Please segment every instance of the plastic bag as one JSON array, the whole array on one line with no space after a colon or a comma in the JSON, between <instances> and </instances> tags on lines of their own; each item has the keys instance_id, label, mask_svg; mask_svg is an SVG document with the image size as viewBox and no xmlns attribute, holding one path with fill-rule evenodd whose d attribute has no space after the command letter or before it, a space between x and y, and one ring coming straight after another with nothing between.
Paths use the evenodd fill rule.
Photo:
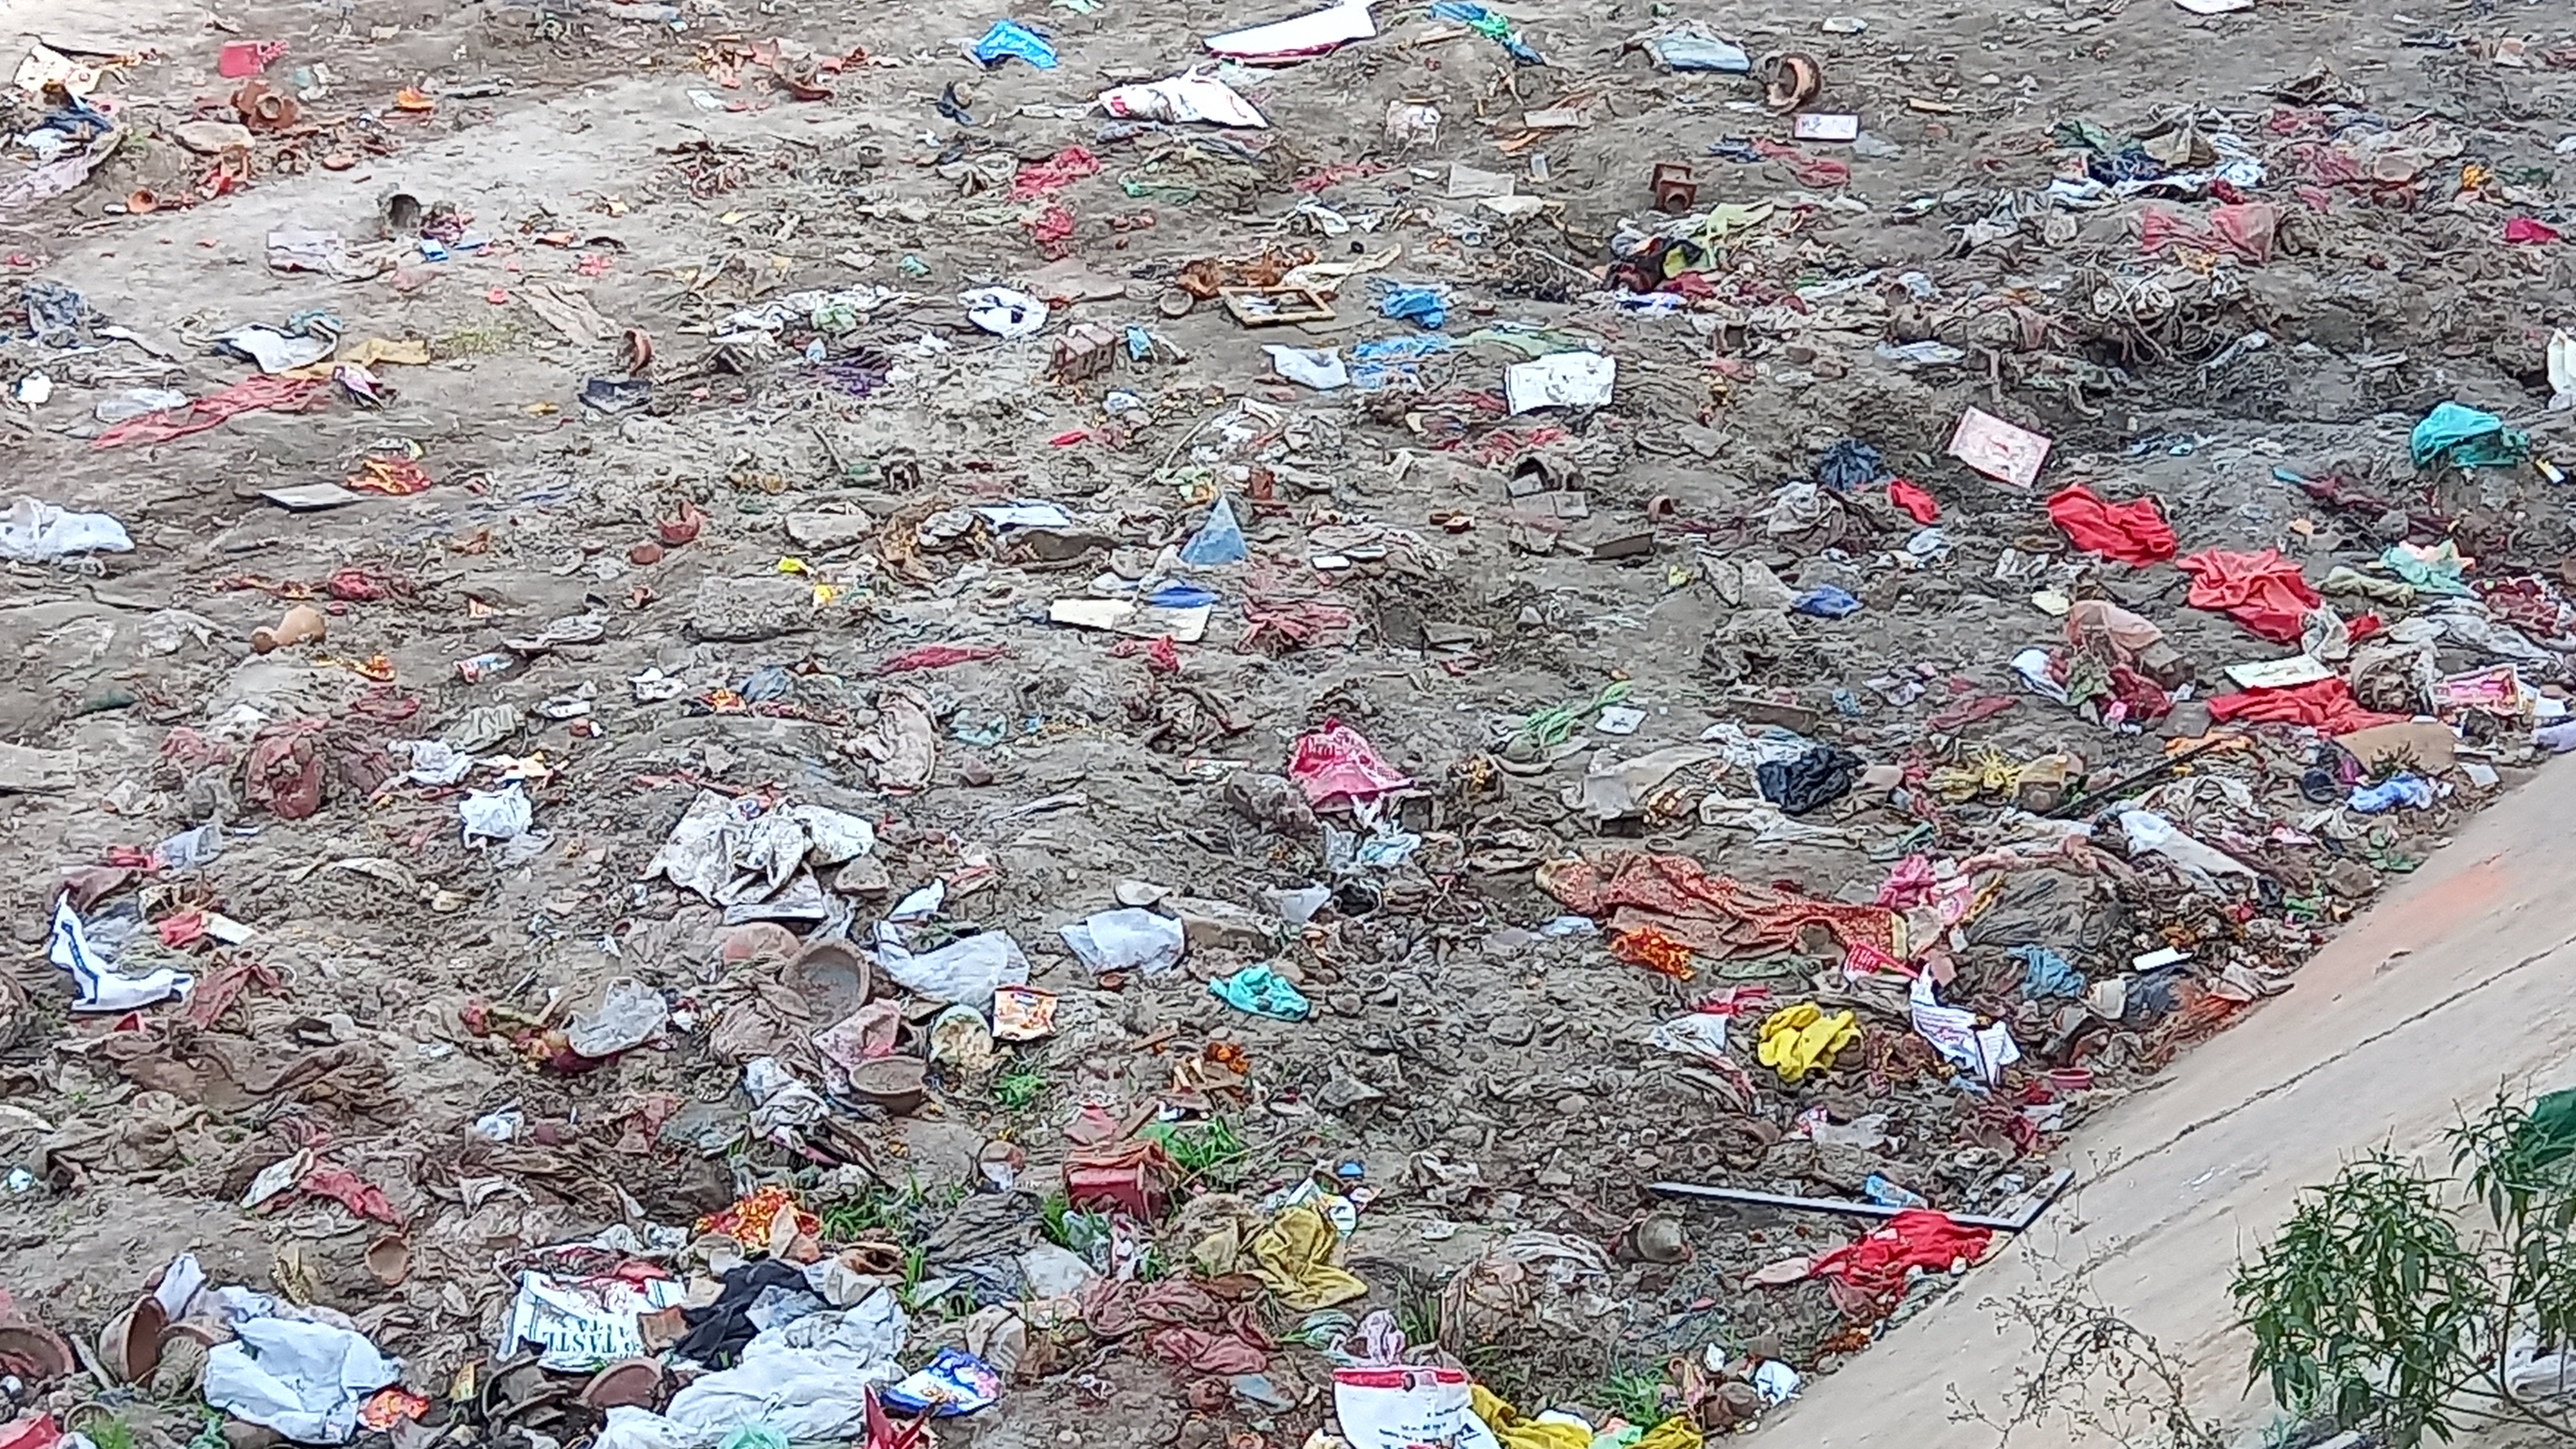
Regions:
<instances>
[{"instance_id":1,"label":"plastic bag","mask_svg":"<svg viewBox=\"0 0 2576 1449\"><path fill-rule=\"evenodd\" d=\"M1097 914L1059 930L1067 946L1083 964L1095 972L1136 971L1150 977L1172 968L1180 959L1184 949L1183 927L1178 920L1141 908L1124 908Z\"/></svg>"},{"instance_id":2,"label":"plastic bag","mask_svg":"<svg viewBox=\"0 0 2576 1449\"><path fill-rule=\"evenodd\" d=\"M2182 831L2169 820L2151 811L2126 809L2119 817L2132 854L2162 854L2187 870L2209 875L2234 874L2253 877L2253 869Z\"/></svg>"},{"instance_id":3,"label":"plastic bag","mask_svg":"<svg viewBox=\"0 0 2576 1449\"><path fill-rule=\"evenodd\" d=\"M19 562L53 562L73 554L132 551L133 545L123 525L109 514L72 512L23 496L0 520L0 560Z\"/></svg>"},{"instance_id":4,"label":"plastic bag","mask_svg":"<svg viewBox=\"0 0 2576 1449\"><path fill-rule=\"evenodd\" d=\"M1026 984L1029 972L1027 957L1006 932L995 931L968 937L926 954L914 955L905 944L907 937L902 928L888 923L877 927L877 962L890 978L910 991L938 1001L977 1004L989 1003L998 987Z\"/></svg>"},{"instance_id":5,"label":"plastic bag","mask_svg":"<svg viewBox=\"0 0 2576 1449\"><path fill-rule=\"evenodd\" d=\"M1313 389L1327 391L1348 385L1351 381L1349 373L1337 349L1305 349L1273 344L1265 347L1273 370L1288 380Z\"/></svg>"},{"instance_id":6,"label":"plastic bag","mask_svg":"<svg viewBox=\"0 0 2576 1449\"><path fill-rule=\"evenodd\" d=\"M468 845L477 841L506 842L524 834L533 826L533 807L518 783L513 782L500 791L472 791L459 807L463 838Z\"/></svg>"},{"instance_id":7,"label":"plastic bag","mask_svg":"<svg viewBox=\"0 0 2576 1449\"><path fill-rule=\"evenodd\" d=\"M305 1444L345 1444L356 1435L361 1401L400 1378L399 1361L386 1359L364 1335L330 1325L257 1317L237 1325L237 1340L215 1346L208 1355L203 1390L207 1405Z\"/></svg>"},{"instance_id":8,"label":"plastic bag","mask_svg":"<svg viewBox=\"0 0 2576 1449\"><path fill-rule=\"evenodd\" d=\"M1049 315L1046 304L1032 295L1004 288L985 288L961 294L959 302L968 312L969 320L982 330L1009 339L1025 338L1042 330Z\"/></svg>"},{"instance_id":9,"label":"plastic bag","mask_svg":"<svg viewBox=\"0 0 2576 1449\"><path fill-rule=\"evenodd\" d=\"M1212 507L1205 522L1179 552L1181 563L1197 566L1243 563L1248 556L1247 544L1231 504L1221 496Z\"/></svg>"}]
</instances>

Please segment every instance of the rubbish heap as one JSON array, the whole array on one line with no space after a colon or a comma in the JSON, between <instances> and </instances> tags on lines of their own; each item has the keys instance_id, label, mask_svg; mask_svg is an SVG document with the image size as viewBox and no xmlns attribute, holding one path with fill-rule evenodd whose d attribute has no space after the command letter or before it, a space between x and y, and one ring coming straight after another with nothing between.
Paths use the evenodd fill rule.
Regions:
<instances>
[{"instance_id":1,"label":"rubbish heap","mask_svg":"<svg viewBox=\"0 0 2576 1449\"><path fill-rule=\"evenodd\" d=\"M2318 945L2478 808L2575 743L2576 541L2558 492L2576 339L2406 289L2423 256L2474 254L2492 293L2536 299L2560 265L2552 174L2449 113L2370 98L2329 68L2122 120L2038 115L1881 19L1526 21L1465 1L1260 16L1208 35L1130 35L1121 0L1063 0L939 45L892 13L789 19L618 1L376 28L410 82L352 41L187 37L121 52L48 36L15 76L0 365L21 465L0 532L14 686L0 762L23 964L0 988L0 1449L484 1443L518 1449L728 1449L967 1442L998 1422L1059 1444L1686 1449L1749 1423L1945 1291L2065 1189L2064 1133L2285 989ZM605 77L596 158L537 84L578 60ZM2517 84L2566 50L2443 34L2436 49ZM2193 27L2258 26L2245 5L2182 0Z\"/></svg>"}]
</instances>

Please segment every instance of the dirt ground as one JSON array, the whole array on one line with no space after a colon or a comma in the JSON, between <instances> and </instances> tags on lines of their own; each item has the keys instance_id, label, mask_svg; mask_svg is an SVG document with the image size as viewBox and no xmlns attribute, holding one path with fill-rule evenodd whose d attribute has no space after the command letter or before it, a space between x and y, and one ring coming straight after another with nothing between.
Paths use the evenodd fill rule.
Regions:
<instances>
[{"instance_id":1,"label":"dirt ground","mask_svg":"<svg viewBox=\"0 0 2576 1449\"><path fill-rule=\"evenodd\" d=\"M71 347L0 311L9 495L117 517L132 550L0 566L0 734L70 773L0 799L16 995L0 1034L0 1161L33 1183L0 1199L0 1285L23 1314L88 1337L172 1259L350 1316L435 1397L488 1353L525 1253L618 1226L683 1229L763 1184L941 1269L989 1198L1027 1247L1085 1119L1152 1116L1242 1147L1186 1185L1201 1223L1317 1174L1367 1199L1340 1257L1399 1322L1522 1404L1734 1424L1760 1360L1831 1374L1869 1343L1881 1313L1744 1275L1851 1235L1816 1215L1673 1213L1645 1185L1665 1178L1848 1198L1875 1174L1952 1212L1992 1211L2044 1176L2065 1133L2225 1025L2263 1039L2277 1010L2251 1010L2381 888L2531 773L2575 635L2547 351L2569 280L2555 192L2576 78L2564 17L2536 5L2276 4L2202 18L2161 0L1909 10L1510 6L1540 66L1421 6L1378 8L1376 35L1301 64L1224 72L1268 129L1109 123L1092 97L1202 61L1201 35L1290 13L1112 1L1014 12L1053 40L1056 69L966 57L1001 13L957 4L154 4L0 0L9 32L95 62L121 145L66 196L0 208L0 309L67 287L86 308ZM821 1015L777 959L720 960L720 907L649 869L700 792L867 819L874 850L818 870L798 935L862 942L907 892L945 883L940 939L1005 930L1057 1004L1053 1036L936 1068L927 1105L894 1114L836 1095L837 1149L764 1139L742 1068L770 1055L810 1071ZM2360 814L2315 730L2210 717L2228 666L2299 648L2194 606L2176 563L2120 564L2072 547L2040 499L2073 482L2159 504L2182 553L2282 549L2314 585L2343 565L2385 590L2387 547L2455 540L2477 584L2528 577L2554 627L2416 633L2396 655L2320 649L2367 709L2462 726L2430 808ZM1849 981L1847 924L1701 948L1681 982L1565 889L1564 862L1642 851L1874 923L1939 908L1929 871L1978 890L1901 956L1941 958L1949 998L2018 1038L2023 1064L1970 1090L1909 1025L1901 986ZM1065 1335L950 1440L1294 1445L1328 1418L1331 1322L1262 1301L1273 1400L1111 1334ZM252 935L191 944L194 1002L84 1015L45 947L66 880L128 922L215 911ZM2197 672L2141 730L2045 698L2012 665L2093 600L2143 615ZM209 397L258 373L211 340L248 324L335 337L389 395L366 407L327 375L214 427L156 441L106 420L135 388ZM1798 142L1753 77L1665 70L1638 40L1686 27L1821 66L1810 114L1858 116L1865 143ZM1384 390L1302 388L1264 353L1426 335L1379 310L1384 284L1440 289L1449 340ZM1326 322L1251 329L1183 288L1195 261L1349 264ZM1338 719L1412 782L1377 835L1283 783L1298 742ZM1650 167L1688 163L1712 256L1649 302L1611 270L1655 226ZM1895 773L1792 818L1758 798L1751 758L1776 725ZM1058 930L1140 901L1188 920L1179 969L1103 981ZM1202 640L1052 623L1058 601L1126 596L1142 578L1216 594ZM1617 359L1609 405L1505 415L1508 365L1571 344ZM1792 1085L1754 1056L1768 1011L1815 998L1862 1021L1834 1068ZM2408 431L2443 401L2492 412L2531 441L2510 467L2412 467ZM2092 846L2033 816L2159 809L2255 867L2192 877L2101 816ZM630 977L663 998L669 1027L603 1065L548 1039ZM2054 438L2035 491L1979 475L1943 451L1971 405ZM226 41L284 42L258 78L301 114L249 137L229 191L203 126L239 123ZM2076 122L2203 177L2179 195L2095 195ZM374 1216L310 1194L242 1209L256 1175L304 1150L383 1194ZM2129 991L2108 1015L2024 991L2025 945ZM1267 963L1313 1001L1302 1022L1233 1010L1204 983ZM2440 702L2426 684L2508 662L2530 690L2493 714ZM960 298L996 286L1056 304L1038 336L994 336ZM1659 1045L1657 1024L1711 1004L1738 1014L1722 1062ZM466 841L459 806L514 782L534 809L515 840ZM1247 563L1178 564L1220 495L1243 517ZM271 265L275 232L335 233L350 280ZM429 484L294 512L265 493L371 475ZM1607 816L1583 808L1585 778L1687 748ZM2346 621L2438 616L2432 591L2331 597ZM186 1384L124 1404L151 1435L196 1432ZM251 641L301 600L325 612L327 639L260 654ZM211 820L221 855L184 870L136 854ZM1878 450L1856 489L1802 486L1845 439ZM1059 342L1106 328L1108 371L1057 376ZM417 783L425 738L478 758L463 782ZM971 511L1023 499L1061 505L1063 525L1011 528ZM2218 208L2272 207L2257 243L2206 231ZM964 1330L929 1304L905 1367ZM1928 530L1888 498L1893 473L1938 503ZM1643 718L1627 736L1597 727L1611 685ZM1781 606L1831 588L1861 605L1838 619ZM1296 924L1274 897L1321 883L1329 903ZM1436 108L1436 137L1391 134L1404 106ZM410 1261L390 1285L366 1261L392 1235ZM2204 739L2177 785L2134 777ZM2295 481L2333 478L2371 502L2330 506ZM1479 206L1485 171L1540 205ZM2130 965L2166 945L2194 953L2178 975ZM906 1051L939 1010L905 995ZM13 90L15 135L49 108Z\"/></svg>"}]
</instances>

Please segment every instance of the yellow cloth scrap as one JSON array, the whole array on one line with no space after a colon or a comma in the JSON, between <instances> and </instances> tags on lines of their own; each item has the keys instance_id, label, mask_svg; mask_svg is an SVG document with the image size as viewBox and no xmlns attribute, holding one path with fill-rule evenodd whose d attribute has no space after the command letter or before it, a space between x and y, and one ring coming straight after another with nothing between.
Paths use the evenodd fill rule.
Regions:
<instances>
[{"instance_id":1,"label":"yellow cloth scrap","mask_svg":"<svg viewBox=\"0 0 2576 1449\"><path fill-rule=\"evenodd\" d=\"M1776 1070L1784 1083L1795 1084L1812 1072L1830 1068L1837 1053L1860 1037L1855 1012L1846 1010L1827 1015L1817 1003L1809 1002L1784 1008L1767 1017L1759 1031L1758 1060Z\"/></svg>"},{"instance_id":2,"label":"yellow cloth scrap","mask_svg":"<svg viewBox=\"0 0 2576 1449\"><path fill-rule=\"evenodd\" d=\"M1471 1385L1471 1411L1490 1428L1504 1449L1590 1449L1593 1436L1589 1428L1570 1422L1523 1418L1516 1409L1480 1383Z\"/></svg>"},{"instance_id":3,"label":"yellow cloth scrap","mask_svg":"<svg viewBox=\"0 0 2576 1449\"><path fill-rule=\"evenodd\" d=\"M1340 1249L1340 1234L1322 1212L1309 1203L1288 1207L1255 1234L1246 1246L1260 1280L1294 1311L1309 1312L1366 1295L1367 1284L1333 1262Z\"/></svg>"},{"instance_id":4,"label":"yellow cloth scrap","mask_svg":"<svg viewBox=\"0 0 2576 1449\"><path fill-rule=\"evenodd\" d=\"M1966 765L1944 766L1932 771L1926 782L1947 803L1960 803L1981 795L2010 795L2018 785L2021 767L2000 751L1987 746Z\"/></svg>"},{"instance_id":5,"label":"yellow cloth scrap","mask_svg":"<svg viewBox=\"0 0 2576 1449\"><path fill-rule=\"evenodd\" d=\"M1697 1424L1686 1415L1676 1415L1663 1421L1647 1431L1630 1449L1703 1449L1704 1436Z\"/></svg>"}]
</instances>

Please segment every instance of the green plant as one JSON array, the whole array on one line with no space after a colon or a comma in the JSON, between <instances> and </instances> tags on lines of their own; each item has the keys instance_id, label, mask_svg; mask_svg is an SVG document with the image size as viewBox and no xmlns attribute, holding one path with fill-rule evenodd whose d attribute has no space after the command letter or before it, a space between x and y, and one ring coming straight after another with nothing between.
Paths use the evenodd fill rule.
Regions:
<instances>
[{"instance_id":1,"label":"green plant","mask_svg":"<svg viewBox=\"0 0 2576 1449\"><path fill-rule=\"evenodd\" d=\"M1655 1370L1631 1368L1614 1370L1607 1375L1598 1393L1599 1407L1615 1413L1633 1424L1654 1425L1663 1418L1664 1374Z\"/></svg>"},{"instance_id":2,"label":"green plant","mask_svg":"<svg viewBox=\"0 0 2576 1449\"><path fill-rule=\"evenodd\" d=\"M85 1432L96 1449L134 1449L136 1435L133 1427L122 1418L111 1415L103 1417L88 1425Z\"/></svg>"},{"instance_id":3,"label":"green plant","mask_svg":"<svg viewBox=\"0 0 2576 1449\"><path fill-rule=\"evenodd\" d=\"M2327 1186L2307 1192L2271 1244L2237 1272L2230 1288L2255 1343L2250 1372L2292 1413L2325 1417L2339 1428L2366 1430L2392 1449L2412 1449L2428 1437L2448 1441L2463 1427L2507 1420L2576 1443L2576 1423L2563 1408L2518 1399L2507 1387L2508 1352L2520 1335L2551 1351L2576 1347L2576 1093L2559 1093L2528 1106L2499 1093L2485 1111L2450 1130L2451 1174L2437 1175L2382 1151L2351 1163Z\"/></svg>"},{"instance_id":4,"label":"green plant","mask_svg":"<svg viewBox=\"0 0 2576 1449\"><path fill-rule=\"evenodd\" d=\"M1436 1344L1440 1341L1441 1313L1437 1280L1408 1273L1398 1276L1392 1285L1392 1309L1398 1329L1409 1346L1423 1347Z\"/></svg>"},{"instance_id":5,"label":"green plant","mask_svg":"<svg viewBox=\"0 0 2576 1449\"><path fill-rule=\"evenodd\" d=\"M1201 1124L1151 1124L1139 1134L1160 1141L1189 1183L1226 1190L1239 1184L1250 1151L1227 1120L1220 1117Z\"/></svg>"},{"instance_id":6,"label":"green plant","mask_svg":"<svg viewBox=\"0 0 2576 1449\"><path fill-rule=\"evenodd\" d=\"M992 1092L995 1102L1004 1109L1014 1112L1024 1110L1033 1104L1044 1094L1049 1084L1044 1072L1033 1067L1018 1067L999 1074L993 1081Z\"/></svg>"}]
</instances>

